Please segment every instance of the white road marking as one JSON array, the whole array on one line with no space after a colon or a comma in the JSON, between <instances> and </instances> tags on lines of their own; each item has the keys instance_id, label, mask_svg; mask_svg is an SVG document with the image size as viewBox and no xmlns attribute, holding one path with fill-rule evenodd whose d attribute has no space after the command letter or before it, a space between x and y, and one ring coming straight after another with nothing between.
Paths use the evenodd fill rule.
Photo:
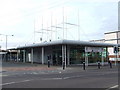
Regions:
<instances>
[{"instance_id":1,"label":"white road marking","mask_svg":"<svg viewBox=\"0 0 120 90\"><path fill-rule=\"evenodd\" d=\"M24 80L24 82L30 81L32 80Z\"/></svg>"},{"instance_id":2,"label":"white road marking","mask_svg":"<svg viewBox=\"0 0 120 90\"><path fill-rule=\"evenodd\" d=\"M5 84L0 84L0 86L12 84L19 83L26 82L34 80L35 79L30 79L32 80L26 80L15 82L3 83Z\"/></svg>"},{"instance_id":3,"label":"white road marking","mask_svg":"<svg viewBox=\"0 0 120 90\"><path fill-rule=\"evenodd\" d=\"M116 86L113 86L105 90L110 90L114 88L118 88L118 85L114 85Z\"/></svg>"},{"instance_id":4,"label":"white road marking","mask_svg":"<svg viewBox=\"0 0 120 90\"><path fill-rule=\"evenodd\" d=\"M43 78L45 79L40 79L43 80L61 80L63 78Z\"/></svg>"},{"instance_id":5,"label":"white road marking","mask_svg":"<svg viewBox=\"0 0 120 90\"><path fill-rule=\"evenodd\" d=\"M7 75L0 75L0 77L9 76Z\"/></svg>"},{"instance_id":6,"label":"white road marking","mask_svg":"<svg viewBox=\"0 0 120 90\"><path fill-rule=\"evenodd\" d=\"M71 77L65 77L62 79L69 79Z\"/></svg>"},{"instance_id":7,"label":"white road marking","mask_svg":"<svg viewBox=\"0 0 120 90\"><path fill-rule=\"evenodd\" d=\"M20 81L16 82L12 82L0 84L0 86L12 84L18 83L27 82L35 80L59 80L63 78L43 78L41 79L33 79Z\"/></svg>"},{"instance_id":8,"label":"white road marking","mask_svg":"<svg viewBox=\"0 0 120 90\"><path fill-rule=\"evenodd\" d=\"M75 78L84 77L84 75L77 75L75 76L65 77L62 79L66 79Z\"/></svg>"},{"instance_id":9,"label":"white road marking","mask_svg":"<svg viewBox=\"0 0 120 90\"><path fill-rule=\"evenodd\" d=\"M113 86L109 88L117 88L119 86L117 85Z\"/></svg>"},{"instance_id":10,"label":"white road marking","mask_svg":"<svg viewBox=\"0 0 120 90\"><path fill-rule=\"evenodd\" d=\"M0 84L0 86L5 85L12 84L16 82L12 82L8 83Z\"/></svg>"},{"instance_id":11,"label":"white road marking","mask_svg":"<svg viewBox=\"0 0 120 90\"><path fill-rule=\"evenodd\" d=\"M35 80L57 80L68 79L72 78L83 77L85 75L78 75L76 76L67 77L59 78L47 78L35 79L25 80L16 82L12 82L1 84L0 85L0 86L5 85L13 84L18 83L27 82Z\"/></svg>"}]
</instances>

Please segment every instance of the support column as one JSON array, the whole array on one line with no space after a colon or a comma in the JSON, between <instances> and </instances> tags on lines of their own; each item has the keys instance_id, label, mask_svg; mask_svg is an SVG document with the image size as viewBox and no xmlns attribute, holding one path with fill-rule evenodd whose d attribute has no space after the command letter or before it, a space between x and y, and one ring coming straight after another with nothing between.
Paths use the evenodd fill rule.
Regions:
<instances>
[{"instance_id":1,"label":"support column","mask_svg":"<svg viewBox=\"0 0 120 90\"><path fill-rule=\"evenodd\" d=\"M119 57L119 52L118 50L117 57L117 65L119 65L119 62L118 62L120 58Z\"/></svg>"},{"instance_id":2,"label":"support column","mask_svg":"<svg viewBox=\"0 0 120 90\"><path fill-rule=\"evenodd\" d=\"M62 67L64 64L66 69L66 45L62 45Z\"/></svg>"},{"instance_id":3,"label":"support column","mask_svg":"<svg viewBox=\"0 0 120 90\"><path fill-rule=\"evenodd\" d=\"M85 65L88 66L88 54L89 53L85 52Z\"/></svg>"},{"instance_id":4,"label":"support column","mask_svg":"<svg viewBox=\"0 0 120 90\"><path fill-rule=\"evenodd\" d=\"M63 67L64 57L64 45L62 45L62 65Z\"/></svg>"},{"instance_id":5,"label":"support column","mask_svg":"<svg viewBox=\"0 0 120 90\"><path fill-rule=\"evenodd\" d=\"M116 52L115 55L115 66L117 66L118 56Z\"/></svg>"},{"instance_id":6,"label":"support column","mask_svg":"<svg viewBox=\"0 0 120 90\"><path fill-rule=\"evenodd\" d=\"M65 48L64 52L65 56L65 69L66 67L66 45L63 47Z\"/></svg>"},{"instance_id":7,"label":"support column","mask_svg":"<svg viewBox=\"0 0 120 90\"><path fill-rule=\"evenodd\" d=\"M104 61L103 52L101 52L102 60L102 66L104 66Z\"/></svg>"},{"instance_id":8,"label":"support column","mask_svg":"<svg viewBox=\"0 0 120 90\"><path fill-rule=\"evenodd\" d=\"M3 60L2 57L2 54L0 54L0 65Z\"/></svg>"},{"instance_id":9,"label":"support column","mask_svg":"<svg viewBox=\"0 0 120 90\"><path fill-rule=\"evenodd\" d=\"M109 53L108 52L108 48L106 46L106 59L107 63L109 60L108 59Z\"/></svg>"},{"instance_id":10,"label":"support column","mask_svg":"<svg viewBox=\"0 0 120 90\"><path fill-rule=\"evenodd\" d=\"M33 47L31 50L31 64L33 64L33 56L34 52L33 51Z\"/></svg>"},{"instance_id":11,"label":"support column","mask_svg":"<svg viewBox=\"0 0 120 90\"><path fill-rule=\"evenodd\" d=\"M19 62L19 49L17 52L17 62Z\"/></svg>"},{"instance_id":12,"label":"support column","mask_svg":"<svg viewBox=\"0 0 120 90\"><path fill-rule=\"evenodd\" d=\"M11 52L10 50L9 59L7 60L12 61L11 56Z\"/></svg>"},{"instance_id":13,"label":"support column","mask_svg":"<svg viewBox=\"0 0 120 90\"><path fill-rule=\"evenodd\" d=\"M67 52L67 65L70 65L70 49L68 45Z\"/></svg>"},{"instance_id":14,"label":"support column","mask_svg":"<svg viewBox=\"0 0 120 90\"><path fill-rule=\"evenodd\" d=\"M44 64L44 47L42 47L42 64Z\"/></svg>"},{"instance_id":15,"label":"support column","mask_svg":"<svg viewBox=\"0 0 120 90\"><path fill-rule=\"evenodd\" d=\"M23 61L25 64L25 49L23 52Z\"/></svg>"}]
</instances>

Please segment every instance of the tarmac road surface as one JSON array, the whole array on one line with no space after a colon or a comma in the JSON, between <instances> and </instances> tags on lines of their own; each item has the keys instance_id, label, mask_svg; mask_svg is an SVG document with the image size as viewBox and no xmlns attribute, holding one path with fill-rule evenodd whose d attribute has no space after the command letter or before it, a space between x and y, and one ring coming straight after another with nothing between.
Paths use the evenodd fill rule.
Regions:
<instances>
[{"instance_id":1,"label":"tarmac road surface","mask_svg":"<svg viewBox=\"0 0 120 90\"><path fill-rule=\"evenodd\" d=\"M108 65L99 69L95 67L87 67L86 71L79 67L69 67L68 69L64 70L60 69L60 67L58 67L55 70L56 67L51 67L51 69L43 69L37 70L39 69L33 70L35 69L30 70L26 70L16 71L15 70L11 71L5 71L7 69L4 69L2 76L2 84L0 84L1 87L2 85L2 88L104 88L110 90L112 88L118 88L118 69L117 67L113 67L111 70Z\"/></svg>"}]
</instances>

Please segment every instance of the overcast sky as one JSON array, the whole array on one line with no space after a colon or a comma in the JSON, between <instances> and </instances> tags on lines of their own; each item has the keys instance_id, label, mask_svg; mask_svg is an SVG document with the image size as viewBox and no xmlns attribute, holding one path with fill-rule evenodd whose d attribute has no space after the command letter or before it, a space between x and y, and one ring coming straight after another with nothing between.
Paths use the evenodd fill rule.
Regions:
<instances>
[{"instance_id":1,"label":"overcast sky","mask_svg":"<svg viewBox=\"0 0 120 90\"><path fill-rule=\"evenodd\" d=\"M55 28L49 28L47 27L56 26L63 27L63 10L64 12L64 22L80 25L79 30L81 31L78 31L78 27L70 25L64 24L64 39L74 40L78 40L80 37L80 40L85 41L96 39L102 39L104 38L104 34L105 32L114 31L118 30L118 0L68 0L0 0L0 34L11 35L15 35L12 37L13 36L8 36L8 48L10 48L24 45L31 44L35 41L35 43L39 43L42 36L43 40L43 41L47 41L50 39L55 40L62 39L63 39L63 29L57 29L57 33ZM0 35L0 44L2 47L2 49L5 49L5 40L6 40L4 35ZM53 30L52 35L49 30L49 32L44 31L45 33L43 34L39 33L35 33L35 40L34 37L34 31L42 32L41 31L43 25L43 29L46 29Z\"/></svg>"}]
</instances>

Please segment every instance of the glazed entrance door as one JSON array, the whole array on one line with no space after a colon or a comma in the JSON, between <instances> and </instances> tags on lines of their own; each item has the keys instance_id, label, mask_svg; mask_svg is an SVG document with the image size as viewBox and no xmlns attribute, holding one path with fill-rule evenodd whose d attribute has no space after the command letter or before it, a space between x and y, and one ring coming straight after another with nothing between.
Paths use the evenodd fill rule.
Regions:
<instances>
[{"instance_id":1,"label":"glazed entrance door","mask_svg":"<svg viewBox=\"0 0 120 90\"><path fill-rule=\"evenodd\" d=\"M61 51L54 51L53 54L53 58L52 56L53 61L53 65L62 65L62 60Z\"/></svg>"}]
</instances>

